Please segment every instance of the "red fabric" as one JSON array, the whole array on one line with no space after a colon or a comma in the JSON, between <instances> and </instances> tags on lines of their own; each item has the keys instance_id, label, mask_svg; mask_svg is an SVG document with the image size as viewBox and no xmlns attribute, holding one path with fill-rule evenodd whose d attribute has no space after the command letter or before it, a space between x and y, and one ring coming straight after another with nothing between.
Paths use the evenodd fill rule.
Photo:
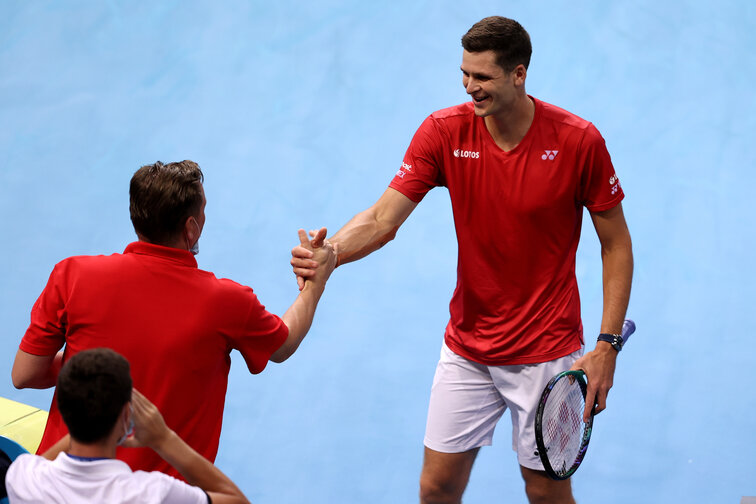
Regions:
<instances>
[{"instance_id":1,"label":"red fabric","mask_svg":"<svg viewBox=\"0 0 756 504\"><path fill-rule=\"evenodd\" d=\"M168 425L191 446L210 461L214 461L218 448L232 348L241 352L251 373L261 373L272 355L287 338L288 328L279 317L266 311L250 288L199 269L192 254L182 250L137 242L129 245L122 255L70 257L56 265L44 290L32 309L31 323L20 344L21 350L36 355L52 355L65 345L65 361L80 350L106 346L125 356L130 362L134 386L158 406ZM179 476L150 449L119 449L118 456L136 470L156 470ZM67 432L53 397L49 417L38 453L42 453Z\"/></svg>"},{"instance_id":2,"label":"red fabric","mask_svg":"<svg viewBox=\"0 0 756 504\"><path fill-rule=\"evenodd\" d=\"M575 256L579 240L583 206L594 212L610 209L624 198L602 136L592 124L555 106L534 99L536 107L532 126L517 147L507 153L497 146L488 132L483 119L475 116L471 102L439 111L427 118L416 133L406 153L403 164L389 186L418 203L433 186L446 186L450 193L458 242L458 280L450 305L450 318L445 337L447 345L456 353L474 361L489 365L529 364L555 359L579 350L582 342L579 295L575 274Z\"/></svg>"}]
</instances>

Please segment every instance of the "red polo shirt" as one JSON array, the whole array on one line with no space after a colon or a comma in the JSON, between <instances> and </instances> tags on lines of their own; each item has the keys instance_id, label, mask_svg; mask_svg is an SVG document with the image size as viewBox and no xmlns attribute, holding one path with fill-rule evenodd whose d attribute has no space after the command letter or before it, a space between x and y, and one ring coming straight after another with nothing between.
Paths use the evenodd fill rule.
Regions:
<instances>
[{"instance_id":1,"label":"red polo shirt","mask_svg":"<svg viewBox=\"0 0 756 504\"><path fill-rule=\"evenodd\" d=\"M482 118L475 116L471 102L435 112L418 129L390 186L418 203L432 187L445 186L449 190L458 240L458 280L450 305L450 318L445 337L447 345L456 353L474 361L489 365L527 364L548 361L571 353L581 348L582 336L578 288L575 276L575 256L579 241L584 207L592 211L608 210L618 204L624 196L602 136L591 123L552 105L533 98L535 105L534 119L526 135L514 149L505 152L495 144Z\"/></svg>"},{"instance_id":2,"label":"red polo shirt","mask_svg":"<svg viewBox=\"0 0 756 504\"><path fill-rule=\"evenodd\" d=\"M65 346L65 360L81 350L98 347L109 347L129 359L134 386L159 407L168 425L191 446L210 461L215 460L220 436L231 351L235 349L241 353L251 374L261 372L272 355L287 338L288 328L279 317L267 312L250 288L199 269L193 255L187 251L135 241L123 253L106 256L77 256L66 259L56 265L44 290L32 309L31 323L20 344L20 349L33 355L52 355ZM150 449L119 449L118 456L136 470L158 470L174 475L179 475ZM38 453L43 452L68 432L53 399L49 417Z\"/></svg>"}]
</instances>

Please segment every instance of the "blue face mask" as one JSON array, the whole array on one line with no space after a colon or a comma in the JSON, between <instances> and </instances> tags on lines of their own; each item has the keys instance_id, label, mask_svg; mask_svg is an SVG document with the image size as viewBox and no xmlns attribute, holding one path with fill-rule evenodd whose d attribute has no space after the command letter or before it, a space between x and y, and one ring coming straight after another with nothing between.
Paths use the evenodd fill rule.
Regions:
<instances>
[{"instance_id":1,"label":"blue face mask","mask_svg":"<svg viewBox=\"0 0 756 504\"><path fill-rule=\"evenodd\" d=\"M195 225L197 226L197 230L198 236L197 241L191 246L189 250L192 254L196 256L199 252L199 243L198 245L199 237L200 233L201 235L201 230L198 223L195 220Z\"/></svg>"},{"instance_id":2,"label":"blue face mask","mask_svg":"<svg viewBox=\"0 0 756 504\"><path fill-rule=\"evenodd\" d=\"M122 437L118 440L117 444L120 445L131 435L133 434L134 426L133 413L133 409L132 411L129 419L129 423L127 427L126 431Z\"/></svg>"}]
</instances>

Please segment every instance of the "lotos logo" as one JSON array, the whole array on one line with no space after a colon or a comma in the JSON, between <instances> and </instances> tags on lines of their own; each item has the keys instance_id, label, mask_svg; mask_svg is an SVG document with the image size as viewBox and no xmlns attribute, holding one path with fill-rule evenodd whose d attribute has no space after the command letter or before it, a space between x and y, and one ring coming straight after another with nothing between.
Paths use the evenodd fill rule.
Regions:
<instances>
[{"instance_id":1,"label":"lotos logo","mask_svg":"<svg viewBox=\"0 0 756 504\"><path fill-rule=\"evenodd\" d=\"M476 159L480 157L480 153L476 151L472 151L456 149L453 152L454 157L461 158L469 158Z\"/></svg>"}]
</instances>

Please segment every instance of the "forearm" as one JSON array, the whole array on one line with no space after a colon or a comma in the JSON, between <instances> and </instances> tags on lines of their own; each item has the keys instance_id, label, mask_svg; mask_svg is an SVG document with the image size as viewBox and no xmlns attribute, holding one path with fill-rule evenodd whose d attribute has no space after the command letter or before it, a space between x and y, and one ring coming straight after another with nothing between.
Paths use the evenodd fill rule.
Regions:
<instances>
[{"instance_id":1,"label":"forearm","mask_svg":"<svg viewBox=\"0 0 756 504\"><path fill-rule=\"evenodd\" d=\"M389 187L374 205L354 217L331 238L330 242L339 246L338 265L344 264L364 257L385 245L395 237L399 228L418 204L399 192Z\"/></svg>"},{"instance_id":2,"label":"forearm","mask_svg":"<svg viewBox=\"0 0 756 504\"><path fill-rule=\"evenodd\" d=\"M620 334L626 314L630 296L633 270L633 257L629 234L626 240L608 249L602 248L603 278L603 308L601 328L601 333Z\"/></svg>"},{"instance_id":3,"label":"forearm","mask_svg":"<svg viewBox=\"0 0 756 504\"><path fill-rule=\"evenodd\" d=\"M399 225L394 224L380 220L373 207L356 215L334 235L328 240L332 243L339 245L339 251L337 265L345 264L362 258L377 250L393 239L396 235Z\"/></svg>"},{"instance_id":4,"label":"forearm","mask_svg":"<svg viewBox=\"0 0 756 504\"><path fill-rule=\"evenodd\" d=\"M272 355L270 360L280 363L289 358L297 349L311 327L317 305L321 297L324 290L324 283L307 280L304 288L299 294L293 303L282 317L283 322L287 325L289 332L287 339L279 349Z\"/></svg>"},{"instance_id":5,"label":"forearm","mask_svg":"<svg viewBox=\"0 0 756 504\"><path fill-rule=\"evenodd\" d=\"M242 493L238 488L224 473L192 448L171 429L153 449L168 463L180 473L190 485L196 486L207 492L214 492L232 498L232 502L249 503Z\"/></svg>"}]
</instances>

